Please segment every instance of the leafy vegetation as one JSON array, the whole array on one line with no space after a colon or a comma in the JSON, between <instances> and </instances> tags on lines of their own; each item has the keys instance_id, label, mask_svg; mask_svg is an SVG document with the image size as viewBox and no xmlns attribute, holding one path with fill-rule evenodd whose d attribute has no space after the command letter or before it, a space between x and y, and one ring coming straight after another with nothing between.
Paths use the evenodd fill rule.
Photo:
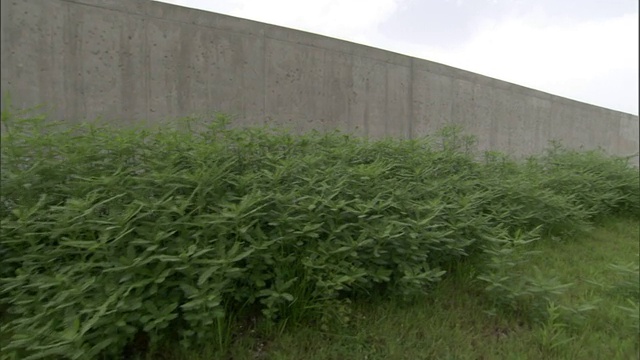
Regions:
<instances>
[{"instance_id":1,"label":"leafy vegetation","mask_svg":"<svg viewBox=\"0 0 640 360\"><path fill-rule=\"evenodd\" d=\"M548 277L562 284L573 283L543 309L547 316L535 322L526 322L527 316L491 312L494 305L491 297L484 296L471 267L460 268L453 276L447 276L426 294L408 302L395 298L384 299L378 297L353 301L350 323L324 330L303 324L280 334L260 326L234 340L226 358L237 360L250 359L276 359L280 360L309 359L313 360L364 359L395 360L406 359L525 359L574 360L607 358L616 359L638 359L639 343L637 325L637 312L627 312L619 307L630 307L629 302L637 305L637 299L624 291L626 280L634 280L637 289L640 275L612 272L608 267L613 263L638 263L640 224L638 220L615 218L599 221L593 230L558 239L544 238L527 246L537 252L523 268L515 269L520 277ZM162 350L165 359L188 360L223 358L212 346L183 350L169 345ZM568 308L583 309L578 315L567 315ZM591 303L595 308L584 310Z\"/></svg>"},{"instance_id":2,"label":"leafy vegetation","mask_svg":"<svg viewBox=\"0 0 640 360\"><path fill-rule=\"evenodd\" d=\"M640 216L640 190L637 170L627 166L626 159L609 157L597 151L575 152L555 144L546 153L521 163L492 152L480 162L474 160L473 139L449 127L432 139L370 141L338 133L295 135L270 129L232 129L222 116L208 123L186 119L184 128L199 127L201 131L118 129L85 124L74 127L47 122L41 117L17 117L4 111L2 121L7 128L2 137L2 187L0 193L2 306L6 311L1 344L7 358L34 359L61 356L70 358L119 357L133 348L138 352L170 341L186 349L211 345L217 354L225 354L241 332L259 323L273 333L307 322L325 331L353 320L354 300L392 298L405 303L436 290L444 280L471 273L470 288L477 288L497 312L521 315L526 323L557 322L559 317L578 319L594 305L556 306L568 284L541 275L521 276L519 272L531 256L529 245L544 237L570 235L590 227L593 221L608 215ZM617 271L635 271L618 264ZM632 314L637 301L625 307Z\"/></svg>"}]
</instances>

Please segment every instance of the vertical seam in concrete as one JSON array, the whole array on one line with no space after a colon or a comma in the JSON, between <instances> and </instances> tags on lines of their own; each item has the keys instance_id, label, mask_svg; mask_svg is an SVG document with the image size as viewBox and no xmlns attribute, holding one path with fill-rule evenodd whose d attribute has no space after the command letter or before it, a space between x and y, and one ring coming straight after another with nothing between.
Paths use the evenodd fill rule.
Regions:
<instances>
[{"instance_id":1,"label":"vertical seam in concrete","mask_svg":"<svg viewBox=\"0 0 640 360\"><path fill-rule=\"evenodd\" d=\"M364 110L364 115L363 113L364 121L364 127L365 137L369 137L370 126L369 123L369 103L370 105L369 97L370 99L369 93L370 89L368 76L371 74L369 73L365 79L365 89Z\"/></svg>"},{"instance_id":2,"label":"vertical seam in concrete","mask_svg":"<svg viewBox=\"0 0 640 360\"><path fill-rule=\"evenodd\" d=\"M79 76L79 71L78 66L73 66L80 61L78 46L79 46L79 34L78 27L81 26L77 23L73 23L73 20L71 20L71 26L69 43L72 47L70 53L72 57L69 62L71 66L73 73L71 77L73 86L72 87L73 92L80 92L81 96L84 97L83 91L80 91ZM76 121L80 120L79 113L79 102L80 96L72 96L73 99L72 104L72 111L73 117ZM69 6L68 11L69 20L73 19L75 14L72 6Z\"/></svg>"},{"instance_id":3,"label":"vertical seam in concrete","mask_svg":"<svg viewBox=\"0 0 640 360\"><path fill-rule=\"evenodd\" d=\"M263 64L262 62L263 80L263 98L262 119L262 123L263 125L267 123L267 82L267 39L264 27L261 31L262 35L262 58Z\"/></svg>"},{"instance_id":4,"label":"vertical seam in concrete","mask_svg":"<svg viewBox=\"0 0 640 360\"><path fill-rule=\"evenodd\" d=\"M86 97L85 87L84 80L85 64L83 60L81 62L83 50L83 39L80 35L84 33L84 21L79 21L77 25L75 33L76 41L77 45L75 55L75 61L79 62L78 66L77 71L78 76L76 78L77 83L77 87L81 89L81 93L83 97ZM77 109L81 109L83 116L81 117L76 115L76 119L81 119L81 121L89 120L86 101L83 101L75 106Z\"/></svg>"},{"instance_id":5,"label":"vertical seam in concrete","mask_svg":"<svg viewBox=\"0 0 640 360\"><path fill-rule=\"evenodd\" d=\"M343 128L350 133L354 133L355 131L352 118L351 120L352 112L352 106L355 101L353 97L355 92L354 69L353 61L353 57L347 57L349 64L349 73L350 81L349 92L347 96L346 121Z\"/></svg>"},{"instance_id":6,"label":"vertical seam in concrete","mask_svg":"<svg viewBox=\"0 0 640 360\"><path fill-rule=\"evenodd\" d=\"M384 111L385 116L384 129L385 129L383 138L389 135L388 125L390 120L389 115L389 109L390 105L389 96L389 67L387 63L386 62L384 67L385 71L385 113Z\"/></svg>"},{"instance_id":7,"label":"vertical seam in concrete","mask_svg":"<svg viewBox=\"0 0 640 360\"><path fill-rule=\"evenodd\" d=\"M414 98L413 100L414 92L413 86L414 68L414 58L410 58L410 66L408 84L408 99L409 103L408 130L408 138L413 140L413 128L415 119L414 108Z\"/></svg>"},{"instance_id":8,"label":"vertical seam in concrete","mask_svg":"<svg viewBox=\"0 0 640 360\"><path fill-rule=\"evenodd\" d=\"M143 23L144 43L142 48L146 71L145 72L146 91L145 92L145 110L144 112L147 122L151 122L151 86L150 82L151 68L151 64L148 37L149 28L148 27L148 21L144 18L142 19Z\"/></svg>"},{"instance_id":9,"label":"vertical seam in concrete","mask_svg":"<svg viewBox=\"0 0 640 360\"><path fill-rule=\"evenodd\" d=\"M38 67L35 71L37 75L38 90L37 98L40 99L45 98L46 90L47 92L46 85L47 81L43 79L48 71L46 71L46 59L41 59L46 56L42 56L35 60L37 68ZM46 49L47 40L45 40L45 36L42 36L37 39L37 46L44 52L49 49ZM47 20L40 22L38 26L46 26L46 23L50 17L46 17ZM45 104L45 112L48 107L52 104ZM51 58L50 54L45 57ZM38 28L39 31L42 31L42 28ZM51 32L48 32L49 37ZM42 11L42 9L39 10Z\"/></svg>"},{"instance_id":10,"label":"vertical seam in concrete","mask_svg":"<svg viewBox=\"0 0 640 360\"><path fill-rule=\"evenodd\" d=\"M624 119L624 115L620 115L616 123L617 123L616 139L614 146L615 152L620 153L621 153L622 147L621 141L623 140L624 136L623 131L624 133L623 125Z\"/></svg>"},{"instance_id":11,"label":"vertical seam in concrete","mask_svg":"<svg viewBox=\"0 0 640 360\"><path fill-rule=\"evenodd\" d=\"M6 37L8 32L7 26L10 18L8 14L9 3L5 1L0 1L0 42L1 46L0 55L0 64L3 64L0 69L1 88L0 101L0 108L5 109L3 108L9 104L5 104L5 98L10 90L7 84L9 81L8 72L5 68L4 64L8 64L7 57L8 59L8 53L7 46L8 42ZM1 124L0 131L6 127L6 124Z\"/></svg>"},{"instance_id":12,"label":"vertical seam in concrete","mask_svg":"<svg viewBox=\"0 0 640 360\"><path fill-rule=\"evenodd\" d=\"M450 92L450 97L451 101L449 101L449 111L448 118L445 122L445 124L440 124L441 128L443 126L447 126L455 124L455 120L453 118L453 110L455 105L454 102L456 101L455 92L456 82L456 78L452 77L451 87Z\"/></svg>"}]
</instances>

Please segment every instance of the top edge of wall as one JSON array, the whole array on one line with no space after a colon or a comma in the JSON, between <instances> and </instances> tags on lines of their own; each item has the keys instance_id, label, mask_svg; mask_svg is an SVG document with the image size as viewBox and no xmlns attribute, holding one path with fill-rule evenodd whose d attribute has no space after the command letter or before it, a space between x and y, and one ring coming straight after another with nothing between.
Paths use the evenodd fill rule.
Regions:
<instances>
[{"instance_id":1,"label":"top edge of wall","mask_svg":"<svg viewBox=\"0 0 640 360\"><path fill-rule=\"evenodd\" d=\"M148 17L198 26L210 27L220 30L238 32L251 36L263 36L272 40L294 43L300 45L320 48L331 51L368 58L393 65L410 68L414 71L423 71L452 77L458 80L491 87L538 98L544 100L572 105L586 105L597 111L617 113L623 118L639 120L637 115L592 104L549 93L444 64L366 45L356 43L309 32L218 13L151 0L60 0L65 2L97 7Z\"/></svg>"}]
</instances>

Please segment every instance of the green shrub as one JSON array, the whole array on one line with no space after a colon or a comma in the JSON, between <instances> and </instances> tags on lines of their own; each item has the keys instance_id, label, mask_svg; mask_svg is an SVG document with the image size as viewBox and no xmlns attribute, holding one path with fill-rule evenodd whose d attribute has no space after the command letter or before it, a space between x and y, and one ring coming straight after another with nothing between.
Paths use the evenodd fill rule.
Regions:
<instances>
[{"instance_id":1,"label":"green shrub","mask_svg":"<svg viewBox=\"0 0 640 360\"><path fill-rule=\"evenodd\" d=\"M544 155L539 158L537 165L532 169L542 175L540 179L542 186L564 196L570 197L588 213L591 218L600 217L606 215L620 215L640 217L640 179L637 168L633 168L628 165L628 159L621 157L611 157L598 150L584 151L579 151L567 149L556 143L552 143L552 145Z\"/></svg>"},{"instance_id":2,"label":"green shrub","mask_svg":"<svg viewBox=\"0 0 640 360\"><path fill-rule=\"evenodd\" d=\"M501 260L494 256L521 231L549 230L581 225L599 214L639 209L631 170L591 154L552 155L523 165L491 153L483 163L474 161L473 139L450 127L433 139L368 141L337 133L296 135L268 129L228 129L226 117L201 125L198 133L164 129L154 132L82 125L77 127L53 126L40 119L2 118L9 126L2 139L1 242L2 306L7 306L10 320L3 324L4 350L15 357L60 355L75 358L117 355L138 333L145 332L153 345L176 335L184 347L216 339L223 347L232 319L257 311L268 321L283 323L345 315L336 309L353 297L377 293L410 296L424 292L466 258L477 258L478 273L489 277ZM568 174L588 164L596 196L577 193L584 184ZM532 292L526 286L517 288L523 295Z\"/></svg>"}]
</instances>

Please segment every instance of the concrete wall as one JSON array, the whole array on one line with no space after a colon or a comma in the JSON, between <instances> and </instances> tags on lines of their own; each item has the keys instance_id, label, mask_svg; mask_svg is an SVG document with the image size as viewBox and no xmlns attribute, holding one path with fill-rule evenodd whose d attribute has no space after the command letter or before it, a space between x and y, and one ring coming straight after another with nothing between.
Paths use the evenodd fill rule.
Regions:
<instances>
[{"instance_id":1,"label":"concrete wall","mask_svg":"<svg viewBox=\"0 0 640 360\"><path fill-rule=\"evenodd\" d=\"M227 16L144 0L2 0L1 17L2 36L1 61L2 93L10 92L14 105L25 108L44 103L50 108L52 117L80 121L100 117L124 124L135 122L151 125L179 116L215 110L235 114L239 125L271 123L288 125L299 131L335 128L370 137L392 136L410 138L424 135L446 124L460 124L469 132L478 136L481 149L493 149L520 155L541 151L550 139L560 139L570 147L603 148L613 154L629 155L639 151L638 117L552 95L432 62L313 34Z\"/></svg>"}]
</instances>

